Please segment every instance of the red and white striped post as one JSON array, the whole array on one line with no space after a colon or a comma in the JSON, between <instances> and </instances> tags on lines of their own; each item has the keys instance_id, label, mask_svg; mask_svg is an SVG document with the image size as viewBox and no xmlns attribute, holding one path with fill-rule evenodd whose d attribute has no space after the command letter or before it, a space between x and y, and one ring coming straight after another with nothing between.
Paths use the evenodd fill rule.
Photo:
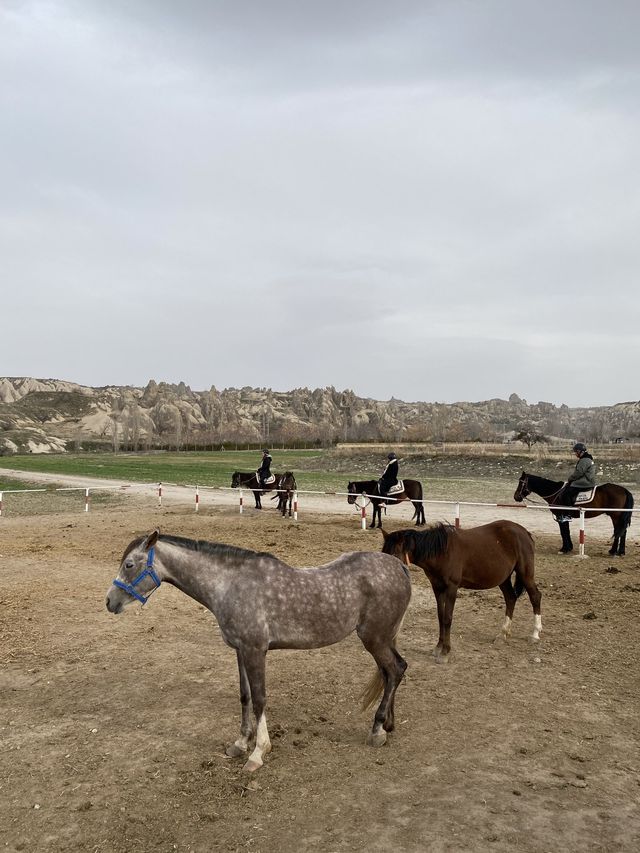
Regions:
<instances>
[{"instance_id":1,"label":"red and white striped post","mask_svg":"<svg viewBox=\"0 0 640 853\"><path fill-rule=\"evenodd\" d=\"M581 508L580 511L580 519L579 542L579 557L585 557L585 510Z\"/></svg>"},{"instance_id":2,"label":"red and white striped post","mask_svg":"<svg viewBox=\"0 0 640 853\"><path fill-rule=\"evenodd\" d=\"M243 512L243 493L241 489L239 492L239 511L241 515Z\"/></svg>"},{"instance_id":3,"label":"red and white striped post","mask_svg":"<svg viewBox=\"0 0 640 853\"><path fill-rule=\"evenodd\" d=\"M460 503L456 501L455 508L455 527L456 529L460 528Z\"/></svg>"},{"instance_id":4,"label":"red and white striped post","mask_svg":"<svg viewBox=\"0 0 640 853\"><path fill-rule=\"evenodd\" d=\"M162 507L162 484L160 481L158 484L158 507Z\"/></svg>"},{"instance_id":5,"label":"red and white striped post","mask_svg":"<svg viewBox=\"0 0 640 853\"><path fill-rule=\"evenodd\" d=\"M293 500L293 516L294 520L298 520L298 495L297 491L294 491Z\"/></svg>"},{"instance_id":6,"label":"red and white striped post","mask_svg":"<svg viewBox=\"0 0 640 853\"><path fill-rule=\"evenodd\" d=\"M2 502L3 494L4 493L0 492L0 518L2 515Z\"/></svg>"},{"instance_id":7,"label":"red and white striped post","mask_svg":"<svg viewBox=\"0 0 640 853\"><path fill-rule=\"evenodd\" d=\"M366 500L363 499L363 504L361 508L361 528L362 530L366 530Z\"/></svg>"},{"instance_id":8,"label":"red and white striped post","mask_svg":"<svg viewBox=\"0 0 640 853\"><path fill-rule=\"evenodd\" d=\"M89 512L89 488L85 488L85 512Z\"/></svg>"},{"instance_id":9,"label":"red and white striped post","mask_svg":"<svg viewBox=\"0 0 640 853\"><path fill-rule=\"evenodd\" d=\"M196 485L195 490L195 511L198 512L199 510L199 492L198 485Z\"/></svg>"}]
</instances>

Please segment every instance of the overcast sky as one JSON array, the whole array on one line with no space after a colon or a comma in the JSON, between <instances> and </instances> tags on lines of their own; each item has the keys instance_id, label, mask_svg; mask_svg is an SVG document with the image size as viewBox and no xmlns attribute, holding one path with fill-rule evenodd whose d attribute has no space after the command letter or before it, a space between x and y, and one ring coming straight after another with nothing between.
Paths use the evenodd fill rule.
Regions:
<instances>
[{"instance_id":1,"label":"overcast sky","mask_svg":"<svg viewBox=\"0 0 640 853\"><path fill-rule=\"evenodd\" d=\"M640 242L640 2L628 0L315 0L0 0L0 375L62 378L94 386L183 380L195 390L262 385L277 390L331 385L381 400L474 401L516 393L528 400L583 405L639 400Z\"/></svg>"}]
</instances>

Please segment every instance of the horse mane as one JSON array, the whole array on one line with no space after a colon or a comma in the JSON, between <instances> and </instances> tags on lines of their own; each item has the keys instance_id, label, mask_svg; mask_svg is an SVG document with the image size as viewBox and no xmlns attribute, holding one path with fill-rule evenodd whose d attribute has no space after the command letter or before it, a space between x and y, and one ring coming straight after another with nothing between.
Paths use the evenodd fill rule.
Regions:
<instances>
[{"instance_id":1,"label":"horse mane","mask_svg":"<svg viewBox=\"0 0 640 853\"><path fill-rule=\"evenodd\" d=\"M528 472L523 472L530 482L533 481L537 481L538 483L545 484L547 483L553 486L558 486L562 485L563 481L557 481Z\"/></svg>"},{"instance_id":2,"label":"horse mane","mask_svg":"<svg viewBox=\"0 0 640 853\"><path fill-rule=\"evenodd\" d=\"M353 485L356 490L360 491L365 490L367 493L377 486L377 480L368 480L366 481L350 481L349 485Z\"/></svg>"},{"instance_id":3,"label":"horse mane","mask_svg":"<svg viewBox=\"0 0 640 853\"><path fill-rule=\"evenodd\" d=\"M195 540L180 536L167 534L162 534L158 536L158 541L174 545L194 552L217 557L231 557L241 559L239 560L257 557L268 557L273 559L277 559L273 554L266 552L258 552L248 549L222 543L215 543L204 540Z\"/></svg>"},{"instance_id":4,"label":"horse mane","mask_svg":"<svg viewBox=\"0 0 640 853\"><path fill-rule=\"evenodd\" d=\"M450 524L438 523L422 531L407 531L412 535L413 543L413 558L416 563L422 560L428 560L443 555L447 550L450 537L455 534L455 528Z\"/></svg>"}]
</instances>

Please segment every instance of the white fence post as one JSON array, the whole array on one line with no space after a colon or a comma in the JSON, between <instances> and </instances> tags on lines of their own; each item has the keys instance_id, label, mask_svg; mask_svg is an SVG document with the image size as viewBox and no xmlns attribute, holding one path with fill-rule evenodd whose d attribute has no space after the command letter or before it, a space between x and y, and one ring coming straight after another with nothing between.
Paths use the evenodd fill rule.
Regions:
<instances>
[{"instance_id":1,"label":"white fence post","mask_svg":"<svg viewBox=\"0 0 640 853\"><path fill-rule=\"evenodd\" d=\"M293 516L294 520L298 520L298 496L297 491L294 491L293 500Z\"/></svg>"},{"instance_id":2,"label":"white fence post","mask_svg":"<svg viewBox=\"0 0 640 853\"><path fill-rule=\"evenodd\" d=\"M89 512L89 488L85 488L85 512Z\"/></svg>"}]
</instances>

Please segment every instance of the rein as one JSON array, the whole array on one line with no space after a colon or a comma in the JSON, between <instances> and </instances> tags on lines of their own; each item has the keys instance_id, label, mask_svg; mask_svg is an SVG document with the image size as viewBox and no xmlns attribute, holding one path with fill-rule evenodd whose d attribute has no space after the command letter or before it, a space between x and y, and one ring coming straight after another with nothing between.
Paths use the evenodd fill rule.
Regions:
<instances>
[{"instance_id":1,"label":"rein","mask_svg":"<svg viewBox=\"0 0 640 853\"><path fill-rule=\"evenodd\" d=\"M550 499L554 499L562 490L565 484L563 483L556 491L548 495L540 495L550 506L551 504ZM529 486L529 476L527 475L524 480L521 484L520 489L527 489L527 495L523 495L524 499L525 498L533 493Z\"/></svg>"},{"instance_id":2,"label":"rein","mask_svg":"<svg viewBox=\"0 0 640 853\"><path fill-rule=\"evenodd\" d=\"M153 568L153 564L155 555L155 548L151 547L148 553L146 567L138 576L135 580L128 584L116 578L113 582L115 586L133 597L144 605L153 592L161 585L161 581ZM135 587L139 585L146 577L150 577L155 585L147 592L146 596L136 591Z\"/></svg>"}]
</instances>

